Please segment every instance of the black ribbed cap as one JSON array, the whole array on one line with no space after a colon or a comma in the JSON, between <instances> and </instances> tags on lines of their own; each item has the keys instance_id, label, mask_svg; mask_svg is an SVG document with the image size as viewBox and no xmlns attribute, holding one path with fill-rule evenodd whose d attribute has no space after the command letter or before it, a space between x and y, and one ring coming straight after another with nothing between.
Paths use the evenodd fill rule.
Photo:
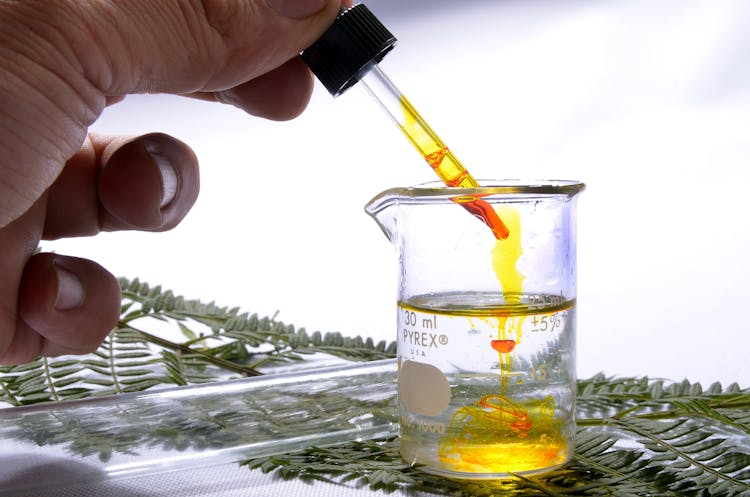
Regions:
<instances>
[{"instance_id":1,"label":"black ribbed cap","mask_svg":"<svg viewBox=\"0 0 750 497\"><path fill-rule=\"evenodd\" d=\"M338 96L359 81L363 71L374 63L378 63L394 46L397 40L380 22L364 4L358 4L351 8L341 12L328 30L311 46L302 53L302 59L333 96Z\"/></svg>"}]
</instances>

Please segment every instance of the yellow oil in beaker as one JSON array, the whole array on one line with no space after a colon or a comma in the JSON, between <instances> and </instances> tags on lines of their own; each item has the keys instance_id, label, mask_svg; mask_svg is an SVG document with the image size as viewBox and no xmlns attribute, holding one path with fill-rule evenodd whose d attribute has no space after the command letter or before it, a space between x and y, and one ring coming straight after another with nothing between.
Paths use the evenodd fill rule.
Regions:
<instances>
[{"instance_id":1,"label":"yellow oil in beaker","mask_svg":"<svg viewBox=\"0 0 750 497\"><path fill-rule=\"evenodd\" d=\"M445 335L444 343L453 347L452 355L467 355L480 363L493 353L497 359L496 375L464 373L458 378L447 375L449 384L462 386L452 388L449 420L444 416L433 416L429 422L406 423L402 428L401 449L406 460L430 461L431 470L450 475L457 474L507 475L513 473L532 473L561 465L568 457L569 435L561 432L562 423L556 413L554 395L558 394L555 381L547 377L549 365L541 358L514 365L514 350L524 345L524 330L531 340L541 333L563 332L565 324L573 321L574 303L550 296L531 296L523 294L523 275L518 271L517 263L522 253L521 239L522 229L519 213L511 205L497 205L498 216L508 225L509 237L497 240L491 254L491 265L502 287L502 301L488 294L432 296L409 302L400 302L400 310L413 313L412 323L417 327L421 324L440 330L437 342ZM458 337L467 330L478 330L482 336L475 338L485 350L468 347L464 353L460 349L472 341ZM523 383L536 384L532 394L527 394ZM428 448L437 442L436 453ZM510 381L513 388L513 395L507 389ZM537 384L549 381L541 390Z\"/></svg>"},{"instance_id":2,"label":"yellow oil in beaker","mask_svg":"<svg viewBox=\"0 0 750 497\"><path fill-rule=\"evenodd\" d=\"M428 361L444 371L450 390L449 401L440 414L421 412L402 404L401 417L401 452L405 460L427 465L426 471L457 477L500 477L514 473L531 474L561 466L569 457L573 434L565 416L572 416L572 412L561 413L554 398L569 398L569 378L566 373L567 367L556 356L556 349L526 357L518 353L528 344L536 345L551 335L559 335L561 344L570 339L575 319L575 301L560 301L559 296L516 294L510 298L511 302L497 302L494 296L484 293L445 294L428 295L399 303L399 314L409 317L402 319L401 330L408 330L409 338L402 337L399 355L402 361ZM437 384L422 376L417 387L439 395ZM495 364L482 371L478 364ZM413 326L403 325L406 320ZM410 394L400 390L402 396Z\"/></svg>"}]
</instances>

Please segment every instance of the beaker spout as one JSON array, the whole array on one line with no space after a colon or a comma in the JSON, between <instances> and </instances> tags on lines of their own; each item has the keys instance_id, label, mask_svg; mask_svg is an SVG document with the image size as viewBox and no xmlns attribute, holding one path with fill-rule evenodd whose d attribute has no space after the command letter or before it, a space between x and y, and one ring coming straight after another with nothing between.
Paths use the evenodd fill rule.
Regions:
<instances>
[{"instance_id":1,"label":"beaker spout","mask_svg":"<svg viewBox=\"0 0 750 497\"><path fill-rule=\"evenodd\" d=\"M398 200L399 196L390 191L385 191L374 198L365 206L365 210L377 223L390 242L395 245L397 237L397 219L399 202Z\"/></svg>"}]
</instances>

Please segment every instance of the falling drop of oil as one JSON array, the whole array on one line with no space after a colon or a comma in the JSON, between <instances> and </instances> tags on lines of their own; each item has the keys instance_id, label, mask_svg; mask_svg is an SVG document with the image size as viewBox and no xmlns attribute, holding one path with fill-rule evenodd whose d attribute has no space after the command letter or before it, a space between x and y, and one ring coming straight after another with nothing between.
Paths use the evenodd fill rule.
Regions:
<instances>
[{"instance_id":1,"label":"falling drop of oil","mask_svg":"<svg viewBox=\"0 0 750 497\"><path fill-rule=\"evenodd\" d=\"M515 348L516 342L513 340L504 339L506 340L491 340L491 347L495 350L500 353L509 353Z\"/></svg>"}]
</instances>

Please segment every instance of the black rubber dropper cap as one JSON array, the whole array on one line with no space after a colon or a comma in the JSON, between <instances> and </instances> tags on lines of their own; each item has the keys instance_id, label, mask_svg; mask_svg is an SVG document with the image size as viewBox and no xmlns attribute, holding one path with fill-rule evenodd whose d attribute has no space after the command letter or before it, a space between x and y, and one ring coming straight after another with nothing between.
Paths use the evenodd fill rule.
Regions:
<instances>
[{"instance_id":1,"label":"black rubber dropper cap","mask_svg":"<svg viewBox=\"0 0 750 497\"><path fill-rule=\"evenodd\" d=\"M316 42L301 54L302 59L321 82L333 96L338 96L355 84L371 65L379 62L394 46L397 40L380 22L364 4L358 4L351 8L340 12L333 24Z\"/></svg>"}]
</instances>

